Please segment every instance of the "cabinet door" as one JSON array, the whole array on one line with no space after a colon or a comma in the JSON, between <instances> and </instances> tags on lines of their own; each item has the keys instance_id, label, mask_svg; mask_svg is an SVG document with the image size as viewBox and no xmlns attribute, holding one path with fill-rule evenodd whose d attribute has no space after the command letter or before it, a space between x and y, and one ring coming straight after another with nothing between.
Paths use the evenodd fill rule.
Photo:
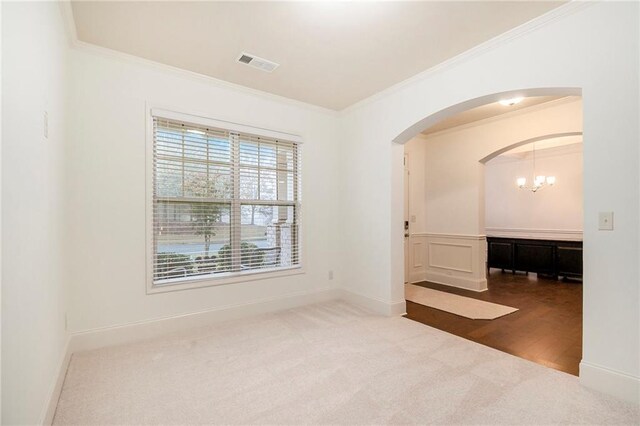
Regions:
<instances>
[{"instance_id":1,"label":"cabinet door","mask_svg":"<svg viewBox=\"0 0 640 426\"><path fill-rule=\"evenodd\" d=\"M557 249L557 253L558 275L574 277L581 277L583 269L583 251L581 247L571 247L559 245Z\"/></svg>"},{"instance_id":2,"label":"cabinet door","mask_svg":"<svg viewBox=\"0 0 640 426\"><path fill-rule=\"evenodd\" d=\"M513 263L513 243L489 241L488 258L489 256L488 263L489 267L495 268L508 269L512 269Z\"/></svg>"},{"instance_id":3,"label":"cabinet door","mask_svg":"<svg viewBox=\"0 0 640 426\"><path fill-rule=\"evenodd\" d=\"M541 245L530 243L518 243L516 249L515 270L540 273L553 274L554 272L554 261L555 263L554 248L552 245Z\"/></svg>"}]
</instances>

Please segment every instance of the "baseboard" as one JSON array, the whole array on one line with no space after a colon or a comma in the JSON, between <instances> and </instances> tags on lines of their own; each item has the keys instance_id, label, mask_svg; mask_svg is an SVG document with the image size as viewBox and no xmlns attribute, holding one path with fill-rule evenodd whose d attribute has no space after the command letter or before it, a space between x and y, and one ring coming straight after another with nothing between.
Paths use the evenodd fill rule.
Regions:
<instances>
[{"instance_id":1,"label":"baseboard","mask_svg":"<svg viewBox=\"0 0 640 426\"><path fill-rule=\"evenodd\" d=\"M70 352L89 350L159 337L166 334L208 325L217 322L230 320L302 306L340 298L342 294L340 290L333 288L315 290L295 293L287 295L240 304L221 307L209 310L169 317L155 319L109 327L73 333L71 339Z\"/></svg>"},{"instance_id":2,"label":"baseboard","mask_svg":"<svg viewBox=\"0 0 640 426\"><path fill-rule=\"evenodd\" d=\"M636 377L600 366L588 362L582 361L580 364L580 369L579 376L581 384L587 387L606 393L635 404L640 405L640 378Z\"/></svg>"},{"instance_id":3,"label":"baseboard","mask_svg":"<svg viewBox=\"0 0 640 426\"><path fill-rule=\"evenodd\" d=\"M71 358L72 352L70 349L70 337L68 337L66 341L61 360L56 377L52 384L40 418L41 418L40 424L48 426L52 424L60 394L63 386L67 371Z\"/></svg>"},{"instance_id":4,"label":"baseboard","mask_svg":"<svg viewBox=\"0 0 640 426\"><path fill-rule=\"evenodd\" d=\"M340 298L346 301L363 307L375 313L385 316L396 316L406 314L406 301L404 300L395 302L391 302L376 298L369 297L346 289L342 289Z\"/></svg>"},{"instance_id":5,"label":"baseboard","mask_svg":"<svg viewBox=\"0 0 640 426\"><path fill-rule=\"evenodd\" d=\"M486 278L482 279L469 278L439 273L431 271L427 271L425 274L425 280L431 282L450 286L473 291L481 292L488 290Z\"/></svg>"},{"instance_id":6,"label":"baseboard","mask_svg":"<svg viewBox=\"0 0 640 426\"><path fill-rule=\"evenodd\" d=\"M310 304L337 299L342 299L364 307L376 313L387 316L403 315L406 311L406 301L390 302L373 298L342 289L330 288L296 293L280 297L265 299L242 304L221 307L210 310L182 315L149 320L115 326L77 332L72 334L67 352L69 353L106 347L159 337L166 334L203 326L217 322L236 319L264 313L273 312Z\"/></svg>"},{"instance_id":7,"label":"baseboard","mask_svg":"<svg viewBox=\"0 0 640 426\"><path fill-rule=\"evenodd\" d=\"M413 284L416 283L422 282L427 280L425 271L423 271L419 273L413 273L409 275L409 283Z\"/></svg>"}]
</instances>

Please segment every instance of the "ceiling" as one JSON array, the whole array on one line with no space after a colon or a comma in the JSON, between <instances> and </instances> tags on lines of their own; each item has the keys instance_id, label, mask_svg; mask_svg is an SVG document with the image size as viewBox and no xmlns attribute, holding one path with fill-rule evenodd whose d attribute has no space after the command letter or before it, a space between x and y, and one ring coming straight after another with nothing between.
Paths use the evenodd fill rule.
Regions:
<instances>
[{"instance_id":1,"label":"ceiling","mask_svg":"<svg viewBox=\"0 0 640 426\"><path fill-rule=\"evenodd\" d=\"M445 130L501 115L555 100L561 98L558 96L538 96L524 98L517 104L509 106L505 106L497 102L487 104L467 110L445 119L426 129L421 134L428 135Z\"/></svg>"},{"instance_id":2,"label":"ceiling","mask_svg":"<svg viewBox=\"0 0 640 426\"><path fill-rule=\"evenodd\" d=\"M285 97L336 110L340 110L423 71L561 5L564 1L462 2L346 2L324 1L298 2L258 2L73 1L72 8L78 40ZM271 74L235 62L242 51L279 63L280 67Z\"/></svg>"}]
</instances>

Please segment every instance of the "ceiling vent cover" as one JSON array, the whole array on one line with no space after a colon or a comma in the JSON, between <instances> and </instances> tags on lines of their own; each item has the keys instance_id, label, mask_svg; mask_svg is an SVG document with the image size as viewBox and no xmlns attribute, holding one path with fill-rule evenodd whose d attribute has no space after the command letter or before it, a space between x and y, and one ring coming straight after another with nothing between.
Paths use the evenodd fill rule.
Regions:
<instances>
[{"instance_id":1,"label":"ceiling vent cover","mask_svg":"<svg viewBox=\"0 0 640 426\"><path fill-rule=\"evenodd\" d=\"M263 71L270 72L274 71L280 65L276 63L259 57L248 53L242 52L240 56L236 60L241 63L255 68Z\"/></svg>"}]
</instances>

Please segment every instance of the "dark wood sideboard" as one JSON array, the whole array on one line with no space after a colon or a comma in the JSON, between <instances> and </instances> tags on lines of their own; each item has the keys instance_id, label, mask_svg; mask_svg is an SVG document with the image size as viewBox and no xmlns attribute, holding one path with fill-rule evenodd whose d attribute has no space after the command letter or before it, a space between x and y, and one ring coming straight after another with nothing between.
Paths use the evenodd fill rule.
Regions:
<instances>
[{"instance_id":1,"label":"dark wood sideboard","mask_svg":"<svg viewBox=\"0 0 640 426\"><path fill-rule=\"evenodd\" d=\"M513 271L533 272L543 275L551 276L557 279L561 277L582 279L583 267L583 245L581 241L546 240L496 237L487 237L488 256L487 269L494 268Z\"/></svg>"}]
</instances>

